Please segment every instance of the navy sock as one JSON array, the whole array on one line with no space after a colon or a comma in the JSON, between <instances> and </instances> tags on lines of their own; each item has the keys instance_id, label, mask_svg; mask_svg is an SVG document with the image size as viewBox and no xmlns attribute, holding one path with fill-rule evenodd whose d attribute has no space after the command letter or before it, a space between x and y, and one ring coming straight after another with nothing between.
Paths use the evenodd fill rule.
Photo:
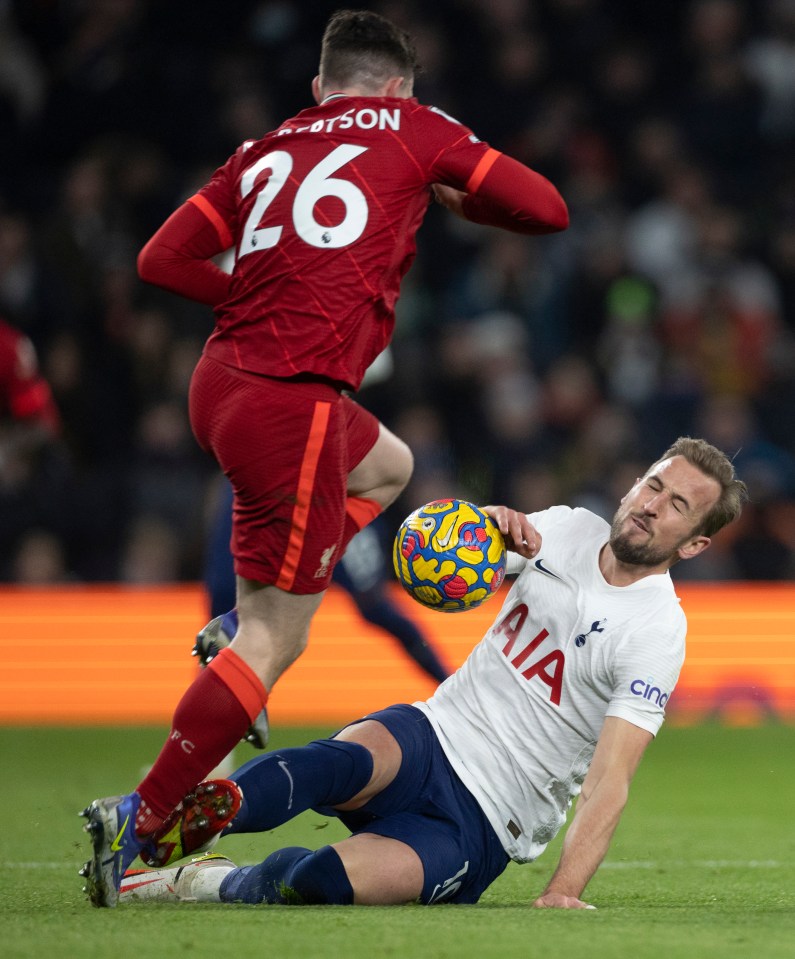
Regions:
<instances>
[{"instance_id":1,"label":"navy sock","mask_svg":"<svg viewBox=\"0 0 795 959\"><path fill-rule=\"evenodd\" d=\"M287 847L272 854L259 865L235 869L224 878L219 891L221 902L242 902L250 904L325 904L348 905L353 902L353 890L339 856L331 846L326 846L313 853L304 847Z\"/></svg>"},{"instance_id":2,"label":"navy sock","mask_svg":"<svg viewBox=\"0 0 795 959\"><path fill-rule=\"evenodd\" d=\"M223 834L265 831L282 824L310 808L336 805L348 801L365 787L372 776L373 760L369 750L357 743L334 740L319 740L302 747L282 750L253 758L231 777L240 785L244 796L241 810Z\"/></svg>"},{"instance_id":3,"label":"navy sock","mask_svg":"<svg viewBox=\"0 0 795 959\"><path fill-rule=\"evenodd\" d=\"M250 904L271 903L284 903L283 893L285 876L290 872L296 863L310 855L312 851L304 847L287 847L273 853L258 865L237 868L225 876L219 890L221 902L242 902Z\"/></svg>"}]
</instances>

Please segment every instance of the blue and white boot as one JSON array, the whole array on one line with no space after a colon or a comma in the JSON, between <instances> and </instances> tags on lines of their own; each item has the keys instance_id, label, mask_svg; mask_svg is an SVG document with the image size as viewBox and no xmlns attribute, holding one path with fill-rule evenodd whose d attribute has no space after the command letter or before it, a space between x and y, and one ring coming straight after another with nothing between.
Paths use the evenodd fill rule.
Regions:
<instances>
[{"instance_id":1,"label":"blue and white boot","mask_svg":"<svg viewBox=\"0 0 795 959\"><path fill-rule=\"evenodd\" d=\"M117 905L122 877L145 844L137 838L135 831L135 819L142 798L135 792L127 795L103 798L95 800L79 814L88 820L84 828L91 838L94 854L79 872L87 879L85 889L93 906L100 908L113 908Z\"/></svg>"}]
</instances>

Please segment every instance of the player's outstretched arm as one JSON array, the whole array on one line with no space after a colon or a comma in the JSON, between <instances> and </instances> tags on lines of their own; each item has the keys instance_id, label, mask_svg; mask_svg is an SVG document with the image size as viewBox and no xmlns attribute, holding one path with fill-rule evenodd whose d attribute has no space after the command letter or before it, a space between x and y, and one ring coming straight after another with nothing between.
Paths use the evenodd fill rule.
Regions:
<instances>
[{"instance_id":1,"label":"player's outstretched arm","mask_svg":"<svg viewBox=\"0 0 795 959\"><path fill-rule=\"evenodd\" d=\"M542 175L504 154L499 154L473 192L463 192L447 185L433 184L435 200L457 215L474 223L499 227L508 231L531 235L548 234L565 230L569 224L569 216L566 204L556 187Z\"/></svg>"},{"instance_id":2,"label":"player's outstretched arm","mask_svg":"<svg viewBox=\"0 0 795 959\"><path fill-rule=\"evenodd\" d=\"M623 719L606 717L593 760L577 804L575 814L565 838L559 863L547 887L533 905L537 908L590 908L580 897L604 858L628 797L630 783L645 750L652 738L650 733Z\"/></svg>"},{"instance_id":3,"label":"player's outstretched arm","mask_svg":"<svg viewBox=\"0 0 795 959\"><path fill-rule=\"evenodd\" d=\"M141 250L137 262L139 275L142 280L201 303L215 306L228 299L231 277L212 262L212 258L225 250L231 244L219 236L218 229L190 199L173 213Z\"/></svg>"},{"instance_id":4,"label":"player's outstretched arm","mask_svg":"<svg viewBox=\"0 0 795 959\"><path fill-rule=\"evenodd\" d=\"M528 559L536 555L541 547L542 538L540 533L529 521L526 514L501 505L499 506L486 506L481 509L495 521L503 536L507 548Z\"/></svg>"}]
</instances>

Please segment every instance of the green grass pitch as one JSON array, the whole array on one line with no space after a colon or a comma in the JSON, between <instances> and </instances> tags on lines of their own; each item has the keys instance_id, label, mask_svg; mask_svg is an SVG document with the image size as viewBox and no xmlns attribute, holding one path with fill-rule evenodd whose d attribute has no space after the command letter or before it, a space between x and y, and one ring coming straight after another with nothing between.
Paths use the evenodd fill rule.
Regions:
<instances>
[{"instance_id":1,"label":"green grass pitch","mask_svg":"<svg viewBox=\"0 0 795 959\"><path fill-rule=\"evenodd\" d=\"M130 789L160 748L163 729L0 729L3 828L0 832L0 954L4 957L179 959L270 957L277 959L445 959L586 956L590 959L664 957L668 959L793 959L795 955L795 830L791 821L795 782L795 728L782 726L736 729L707 726L696 728L665 728L643 761L608 858L588 888L586 898L599 907L595 912L533 911L528 907L556 864L560 837L535 864L510 866L476 906L398 907L268 907L205 905L136 904L98 911L86 903L77 869L88 854L88 841L77 813L90 799ZM300 844L314 848L345 835L339 824L309 813L271 833L227 839L220 848L238 863L256 862L281 845ZM275 730L273 747L297 745L329 730ZM242 763L253 751L242 745L236 756Z\"/></svg>"}]
</instances>

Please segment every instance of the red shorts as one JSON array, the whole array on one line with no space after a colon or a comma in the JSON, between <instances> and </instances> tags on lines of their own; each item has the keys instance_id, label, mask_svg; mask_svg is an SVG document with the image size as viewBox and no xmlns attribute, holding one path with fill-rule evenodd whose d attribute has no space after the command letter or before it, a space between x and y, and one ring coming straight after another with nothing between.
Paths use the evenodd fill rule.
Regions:
<instances>
[{"instance_id":1,"label":"red shorts","mask_svg":"<svg viewBox=\"0 0 795 959\"><path fill-rule=\"evenodd\" d=\"M214 456L234 489L233 526L231 546L236 574L261 583L275 585L293 594L311 594L327 589L339 553L345 521L347 476L378 440L379 421L351 399L324 383L280 380L233 369L205 356L199 361L191 382L189 402L192 428L200 445Z\"/></svg>"}]
</instances>

